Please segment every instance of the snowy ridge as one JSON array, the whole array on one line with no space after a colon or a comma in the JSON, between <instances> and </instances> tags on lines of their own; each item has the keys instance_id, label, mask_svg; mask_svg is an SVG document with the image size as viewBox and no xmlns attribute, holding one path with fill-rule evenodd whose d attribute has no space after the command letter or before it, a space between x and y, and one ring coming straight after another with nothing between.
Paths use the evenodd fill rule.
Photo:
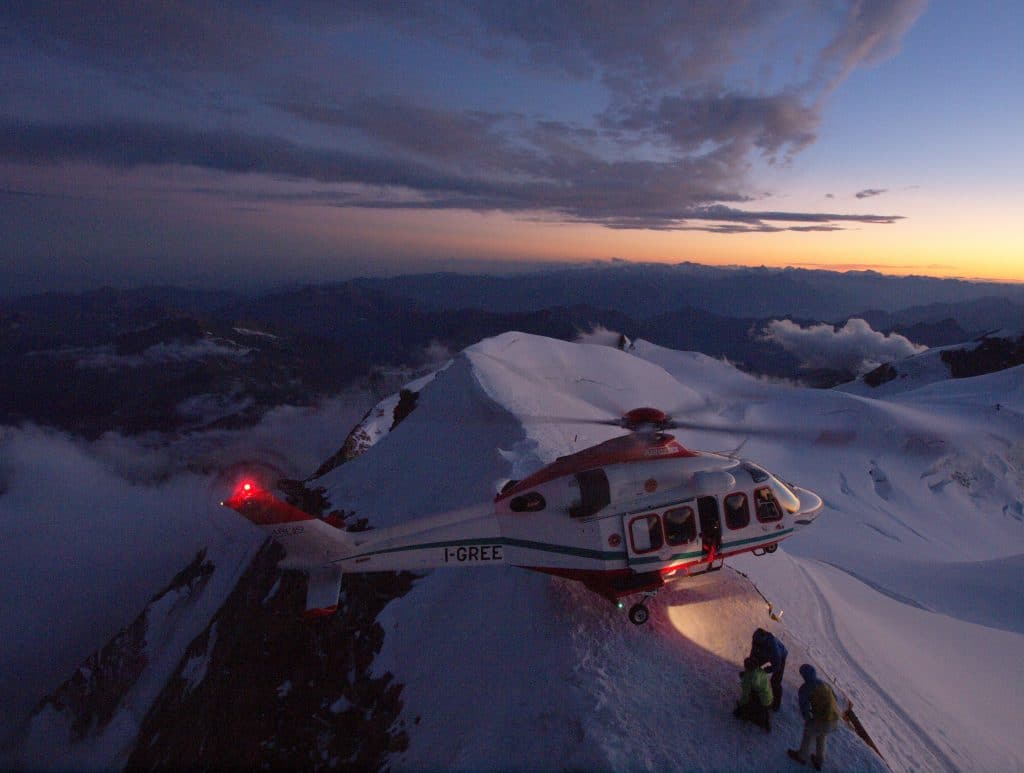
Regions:
<instances>
[{"instance_id":1,"label":"snowy ridge","mask_svg":"<svg viewBox=\"0 0 1024 773\"><path fill-rule=\"evenodd\" d=\"M990 626L1001 614L995 602L973 616L965 614L979 585L960 586L964 573L943 568L981 564L986 591L1011 594L1024 540L1024 524L1014 515L1021 506L1019 397L1024 368L934 386L916 403L913 392L894 402L758 382L717 361L637 342L632 355L611 348L571 344L511 332L471 347L421 395L419 407L388 441L325 479L333 501L367 514L380 526L490 497L480 481L519 476L554 458L613 436L615 428L537 420L554 416L606 418L631 407L654 404L688 416L769 425L846 428L855 439L844 447L815 446L733 434L687 433L684 442L697 448L735 449L788 479L803 481L826 497L826 515L774 557L736 562L786 614L782 638L836 677L892 767L900 769L961 767L998 770L1024 762L1024 746L1006 726L1024 715L1021 699L1005 682L1010 656L1024 647L1012 609L1003 609L1002 631ZM731 674L752 630L768 620L763 603L744 623L719 629L713 635L731 641L729 668L710 669L718 678L675 679L695 666L677 660L664 672L626 680L601 700L572 673L590 657L604 674L614 664L659 663L694 632L659 622L651 631L636 631L604 602L565 582L509 570L436 571L383 613L387 637L377 668L391 670L405 685L406 711L422 720L410 730L410 749L395 762L400 767L486 767L498 760L515 767L541 766L555 754L569 766L730 768L756 762L727 756L738 729L723 720L735 695ZM678 757L634 735L636 727L659 727L650 715L684 716L696 722L694 703L717 722L697 758ZM651 607L655 619L685 620L688 586L684 580ZM952 652L932 636L994 655L959 658L963 681L936 670ZM778 767L785 767L784 748L798 733L789 702L791 737L772 741ZM610 718L619 703L636 703L635 725ZM577 615L588 634L572 636L566 617ZM883 624L908 613L920 617L913 626ZM868 766L852 745L845 767ZM674 686L666 693L650 688L651 680L667 680ZM595 707L608 707L606 723L593 724ZM967 391L974 395L974 407L960 403ZM427 650L441 653L435 660L417 656Z\"/></svg>"},{"instance_id":2,"label":"snowy ridge","mask_svg":"<svg viewBox=\"0 0 1024 773\"><path fill-rule=\"evenodd\" d=\"M357 639L367 673L354 680L342 651L357 640L280 620L305 592L293 574L278 574L265 550L263 571L244 594L231 582L256 546L244 522L182 503L215 491L206 478L144 476L140 461L110 440L107 454L147 486L116 501L134 520L106 517L116 475L66 456L61 467L53 461L54 438L18 431L7 446L34 462L34 478L0 469L3 515L25 535L7 547L33 556L33 538L99 549L82 535L116 534L125 542L111 571L125 572L123 554L148 534L173 543L177 552L211 543L218 569L194 605L185 591L162 595L147 614L153 638L145 654L154 667L126 692L103 733L70 745L64 716L41 713L19 761L41 766L108 767L122 763L141 722L150 731L131 759L144 766L197 757L174 714L146 713L170 673L171 706L212 720L229 704L240 664L266 669L253 655L253 640L261 653L288 642L326 658L321 695L283 662L259 686L282 716L302 721L274 735L275 749L253 746L265 759L324 766L385 755L394 769L566 769L798 770L784 752L799 742L801 723L795 705L799 663L812 661L851 703L884 757L883 761L845 726L831 738L827 769L1000 771L1024 768L1020 653L1024 651L1024 607L1019 590L1024 561L1024 365L971 379L941 380L886 396L800 388L752 379L719 360L636 341L629 352L512 332L482 341L455 357L447 368L413 385L415 409L396 424L397 396L369 412L364 452L317 478L332 506L380 528L492 502L496 480L521 477L553 459L620 434L615 427L573 423L567 419L608 418L631 408L654 405L682 418L733 424L735 432L678 432L687 447L738 453L822 495L824 514L772 556L731 559L725 571L673 583L651 603L651 621L641 629L581 585L509 567L432 571L366 615L355 591L344 601L345 612L373 624ZM737 672L756 626L773 630L790 649L783 704L770 734L730 717L738 691ZM349 419L293 411L266 446L312 470L365 408ZM132 599L114 605L76 585L68 588L105 615L78 620L81 639L69 653L52 653L37 681L72 672L83 656L131 619ZM27 581L4 595L40 603L3 619L32 623L19 631L23 654L45 646L47 625L62 609L42 583ZM386 730L385 745L366 757L330 756L316 744L342 727ZM743 434L743 426L841 430L850 440L834 444ZM69 492L44 485L65 478L69 459L83 470L68 485L88 517L66 507ZM214 607L228 593L252 596L265 618L242 604ZM8 677L4 694L24 702L27 690ZM355 700L375 682L374 712ZM152 583L153 568L133 566L133 578ZM41 497L57 528L37 517ZM205 455L224 455L222 438Z\"/></svg>"}]
</instances>

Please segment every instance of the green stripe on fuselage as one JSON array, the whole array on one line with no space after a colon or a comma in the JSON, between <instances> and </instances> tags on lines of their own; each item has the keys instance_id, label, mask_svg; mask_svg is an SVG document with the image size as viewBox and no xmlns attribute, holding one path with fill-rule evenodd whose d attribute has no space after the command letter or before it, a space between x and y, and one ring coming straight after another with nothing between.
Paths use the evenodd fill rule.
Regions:
<instances>
[{"instance_id":1,"label":"green stripe on fuselage","mask_svg":"<svg viewBox=\"0 0 1024 773\"><path fill-rule=\"evenodd\" d=\"M674 554L668 559L662 559L657 556L639 557L628 557L626 551L604 551L511 538L472 538L424 543L372 550L348 556L336 562L387 554L438 548L454 548L467 546L490 545L496 544L565 555L569 555L601 561L627 560L631 564L662 563L697 558L703 555L703 551L693 551ZM790 528L765 536L760 536L723 544L721 548L723 552L740 546L758 542L772 543L791 533L794 529Z\"/></svg>"},{"instance_id":2,"label":"green stripe on fuselage","mask_svg":"<svg viewBox=\"0 0 1024 773\"><path fill-rule=\"evenodd\" d=\"M350 561L354 559L402 552L440 548L453 548L478 545L498 545L518 547L558 554L571 555L603 561L626 560L626 551L603 551L508 538L498 537L494 538L475 538L451 540L400 546L368 551L351 555L337 561Z\"/></svg>"},{"instance_id":3,"label":"green stripe on fuselage","mask_svg":"<svg viewBox=\"0 0 1024 773\"><path fill-rule=\"evenodd\" d=\"M665 560L656 555L629 558L630 565L659 563L665 563L702 557L705 553L701 550L674 554ZM764 535L752 538L723 543L719 552L726 552L740 546L758 542L770 544L791 533L793 528L776 532L768 536Z\"/></svg>"}]
</instances>

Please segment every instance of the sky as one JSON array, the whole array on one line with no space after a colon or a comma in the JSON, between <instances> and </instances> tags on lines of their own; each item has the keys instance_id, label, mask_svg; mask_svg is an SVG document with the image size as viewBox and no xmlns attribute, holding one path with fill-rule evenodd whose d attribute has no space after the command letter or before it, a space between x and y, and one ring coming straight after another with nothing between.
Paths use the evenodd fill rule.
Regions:
<instances>
[{"instance_id":1,"label":"sky","mask_svg":"<svg viewBox=\"0 0 1024 773\"><path fill-rule=\"evenodd\" d=\"M368 2L56 2L11 0L0 7L0 280L10 292L165 282L195 286L242 286L439 270L514 271L552 262L610 260L814 267L1024 281L1024 259L1015 223L1024 207L1024 50L1019 43L1024 7L1010 1L975 4L921 0L808 2L740 0L540 3L529 0L391 4Z\"/></svg>"}]
</instances>

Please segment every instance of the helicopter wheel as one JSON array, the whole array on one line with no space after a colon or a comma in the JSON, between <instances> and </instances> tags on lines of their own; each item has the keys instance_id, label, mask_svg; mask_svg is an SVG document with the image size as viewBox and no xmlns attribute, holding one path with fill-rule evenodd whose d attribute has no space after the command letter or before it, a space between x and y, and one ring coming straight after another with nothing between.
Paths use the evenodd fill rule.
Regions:
<instances>
[{"instance_id":1,"label":"helicopter wheel","mask_svg":"<svg viewBox=\"0 0 1024 773\"><path fill-rule=\"evenodd\" d=\"M634 624L639 626L645 623L649 617L649 610L641 603L637 603L631 607L628 613L629 620Z\"/></svg>"},{"instance_id":2,"label":"helicopter wheel","mask_svg":"<svg viewBox=\"0 0 1024 773\"><path fill-rule=\"evenodd\" d=\"M764 551L768 554L775 553L778 547L778 543L772 543L772 544L765 546Z\"/></svg>"}]
</instances>

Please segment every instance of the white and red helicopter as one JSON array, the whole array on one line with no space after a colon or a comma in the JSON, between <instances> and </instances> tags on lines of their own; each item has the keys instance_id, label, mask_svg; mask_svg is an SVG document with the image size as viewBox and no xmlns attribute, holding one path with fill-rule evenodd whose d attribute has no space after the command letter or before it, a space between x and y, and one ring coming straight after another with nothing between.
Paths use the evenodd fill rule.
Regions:
<instances>
[{"instance_id":1,"label":"white and red helicopter","mask_svg":"<svg viewBox=\"0 0 1024 773\"><path fill-rule=\"evenodd\" d=\"M353 532L298 510L249 478L239 482L230 498L222 502L268 532L287 552L279 567L306 571L309 577L306 610L308 616L332 615L337 608L342 574L506 564L575 580L621 607L623 598L642 593L642 600L632 605L627 617L638 626L650 617L646 602L670 578L720 569L725 558L749 551L757 555L775 552L779 543L813 520L824 505L817 493L785 483L755 463L726 454L689 450L667 431L672 429L737 430L675 420L657 408L637 408L616 419L586 421L621 427L631 432L560 458L522 479L502 484L491 506L424 517L394 527ZM745 429L740 431L787 435L787 431ZM824 442L836 439L820 435L815 439Z\"/></svg>"}]
</instances>

